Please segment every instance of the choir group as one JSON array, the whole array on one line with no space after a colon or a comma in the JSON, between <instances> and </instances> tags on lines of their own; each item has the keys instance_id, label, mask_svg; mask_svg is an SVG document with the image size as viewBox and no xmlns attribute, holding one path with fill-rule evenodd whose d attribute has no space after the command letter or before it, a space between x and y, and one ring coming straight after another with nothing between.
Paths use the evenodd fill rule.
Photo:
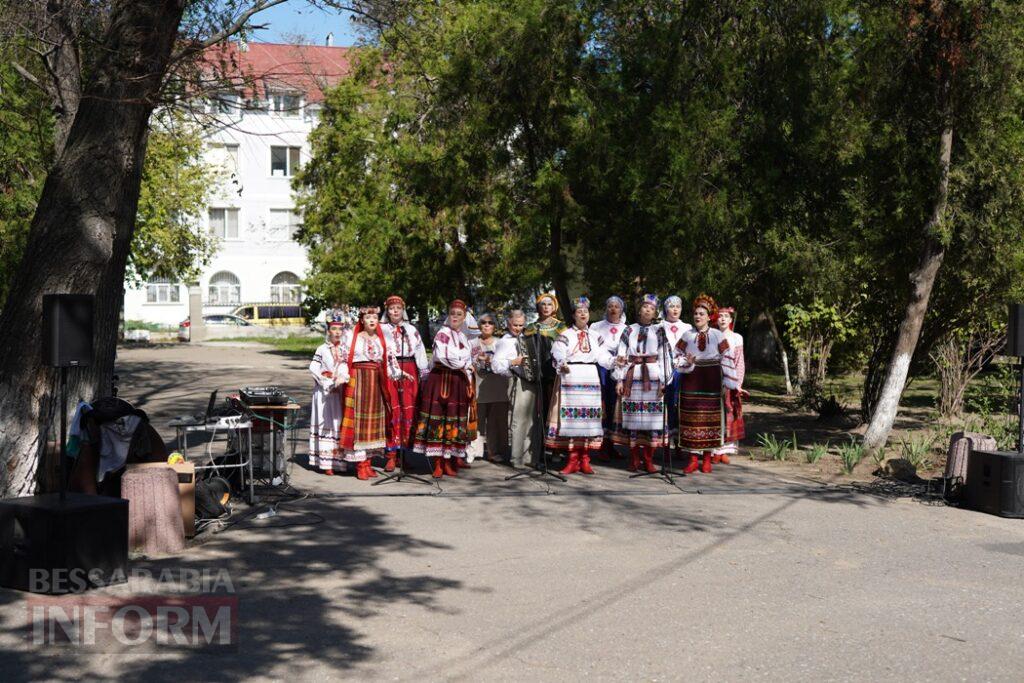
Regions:
<instances>
[{"instance_id":1,"label":"choir group","mask_svg":"<svg viewBox=\"0 0 1024 683\"><path fill-rule=\"evenodd\" d=\"M734 309L718 307L710 296L700 295L692 303L692 324L682 321L683 301L670 295L660 307L656 296L647 295L638 303L636 323L627 324L623 299L613 296L606 301L603 319L590 324L590 303L584 296L575 301L567 323L561 320L556 296L542 293L536 300L538 320L528 325L523 310L511 310L505 318L506 333L498 338L498 320L491 314L480 315L474 328L467 324L467 304L452 300L446 321L434 337L429 358L422 337L406 316L404 300L394 295L385 300L383 321L378 306L361 307L354 322L336 313L329 322L326 342L318 348L309 367L315 381L312 403L309 456L311 466L328 475L351 470L361 480L378 476L370 460L382 457L384 471L394 471L399 450L405 447L430 459L434 477L454 476L475 457L470 444L481 442L485 458L521 468L534 464L541 447L566 458L562 474L593 474L591 456L605 461L616 455L615 444L629 447L628 469L655 472L654 449L671 448L686 460L684 471L711 473L713 463L727 463L745 434L742 411L744 366L742 337L734 331Z\"/></svg>"}]
</instances>

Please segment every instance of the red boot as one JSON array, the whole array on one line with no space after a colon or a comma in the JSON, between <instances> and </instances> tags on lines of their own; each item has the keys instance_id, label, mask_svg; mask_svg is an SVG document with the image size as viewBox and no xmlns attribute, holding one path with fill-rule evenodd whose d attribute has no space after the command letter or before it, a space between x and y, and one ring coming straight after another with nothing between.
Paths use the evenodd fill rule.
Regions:
<instances>
[{"instance_id":1,"label":"red boot","mask_svg":"<svg viewBox=\"0 0 1024 683\"><path fill-rule=\"evenodd\" d=\"M396 459L397 453L393 451L387 454L387 458L386 463L384 467L384 471L389 472L393 472L396 467Z\"/></svg>"},{"instance_id":2,"label":"red boot","mask_svg":"<svg viewBox=\"0 0 1024 683\"><path fill-rule=\"evenodd\" d=\"M323 474L327 476L332 476L334 473L332 469L328 469L323 471Z\"/></svg>"},{"instance_id":3,"label":"red boot","mask_svg":"<svg viewBox=\"0 0 1024 683\"><path fill-rule=\"evenodd\" d=\"M717 464L720 462L721 456L718 454L713 454L711 457L711 461L713 464Z\"/></svg>"},{"instance_id":4,"label":"red boot","mask_svg":"<svg viewBox=\"0 0 1024 683\"><path fill-rule=\"evenodd\" d=\"M691 474L697 471L698 467L699 467L697 454L691 454L689 456L689 462L683 470L684 474Z\"/></svg>"},{"instance_id":5,"label":"red boot","mask_svg":"<svg viewBox=\"0 0 1024 683\"><path fill-rule=\"evenodd\" d=\"M442 478L444 476L444 472L442 464L443 458L437 456L434 460L433 470L432 474L433 478L438 479Z\"/></svg>"},{"instance_id":6,"label":"red boot","mask_svg":"<svg viewBox=\"0 0 1024 683\"><path fill-rule=\"evenodd\" d=\"M699 470L703 473L712 473L712 456L708 452L704 452L702 459L702 463Z\"/></svg>"},{"instance_id":7,"label":"red boot","mask_svg":"<svg viewBox=\"0 0 1024 683\"><path fill-rule=\"evenodd\" d=\"M580 469L579 464L579 457L576 451L571 451L568 457L568 461L565 467L560 472L561 474L566 475L577 473Z\"/></svg>"},{"instance_id":8,"label":"red boot","mask_svg":"<svg viewBox=\"0 0 1024 683\"><path fill-rule=\"evenodd\" d=\"M640 457L639 453L640 449L639 447L632 447L630 450L630 457L629 462L627 466L627 471L634 472L639 468Z\"/></svg>"},{"instance_id":9,"label":"red boot","mask_svg":"<svg viewBox=\"0 0 1024 683\"><path fill-rule=\"evenodd\" d=\"M457 458L455 463L456 469L471 469L471 464L469 463L467 458L463 457L464 458Z\"/></svg>"},{"instance_id":10,"label":"red boot","mask_svg":"<svg viewBox=\"0 0 1024 683\"><path fill-rule=\"evenodd\" d=\"M361 461L356 464L355 471L356 476L360 480L369 480L369 474L367 473L368 461Z\"/></svg>"},{"instance_id":11,"label":"red boot","mask_svg":"<svg viewBox=\"0 0 1024 683\"><path fill-rule=\"evenodd\" d=\"M591 466L591 459L588 451L585 450L581 452L580 457L579 471L584 474L594 474L594 470Z\"/></svg>"},{"instance_id":12,"label":"red boot","mask_svg":"<svg viewBox=\"0 0 1024 683\"><path fill-rule=\"evenodd\" d=\"M718 461L724 464L729 464L731 463L730 459L728 455L724 453L720 455L720 460Z\"/></svg>"},{"instance_id":13,"label":"red boot","mask_svg":"<svg viewBox=\"0 0 1024 683\"><path fill-rule=\"evenodd\" d=\"M377 472L374 468L371 460L368 459L364 462L366 463L365 470L368 477L374 478L379 476Z\"/></svg>"},{"instance_id":14,"label":"red boot","mask_svg":"<svg viewBox=\"0 0 1024 683\"><path fill-rule=\"evenodd\" d=\"M654 473L658 471L657 467L653 463L653 446L645 446L643 453L643 463L646 473Z\"/></svg>"},{"instance_id":15,"label":"red boot","mask_svg":"<svg viewBox=\"0 0 1024 683\"><path fill-rule=\"evenodd\" d=\"M451 461L455 458L443 458L443 468L445 476L453 477L457 477L457 466Z\"/></svg>"}]
</instances>

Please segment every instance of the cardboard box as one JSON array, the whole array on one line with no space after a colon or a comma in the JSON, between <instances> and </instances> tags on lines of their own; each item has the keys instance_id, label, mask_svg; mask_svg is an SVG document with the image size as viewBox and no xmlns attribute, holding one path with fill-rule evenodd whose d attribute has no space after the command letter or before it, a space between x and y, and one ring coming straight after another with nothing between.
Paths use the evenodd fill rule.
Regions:
<instances>
[{"instance_id":1,"label":"cardboard box","mask_svg":"<svg viewBox=\"0 0 1024 683\"><path fill-rule=\"evenodd\" d=\"M169 464L165 462L152 463L129 464L126 468L148 468L163 467L173 469L177 474L182 517L185 537L190 538L195 536L195 467L194 463Z\"/></svg>"}]
</instances>

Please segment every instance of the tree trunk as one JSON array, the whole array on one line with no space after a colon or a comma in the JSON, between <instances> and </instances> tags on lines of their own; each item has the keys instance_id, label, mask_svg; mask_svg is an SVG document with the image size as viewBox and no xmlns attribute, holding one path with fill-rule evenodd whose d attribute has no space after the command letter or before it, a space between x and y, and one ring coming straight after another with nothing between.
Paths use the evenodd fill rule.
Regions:
<instances>
[{"instance_id":1,"label":"tree trunk","mask_svg":"<svg viewBox=\"0 0 1024 683\"><path fill-rule=\"evenodd\" d=\"M91 366L69 371L69 407L73 408L77 399L109 394L114 361L126 263L135 223L149 118L161 87L186 0L118 0L111 9L109 28L99 39L105 49L85 86L62 150L46 180L29 233L27 245L0 318L0 497L33 494L39 458L56 418L56 371L43 365L40 350L42 297L47 293L95 293L94 342L95 355Z\"/></svg>"},{"instance_id":2,"label":"tree trunk","mask_svg":"<svg viewBox=\"0 0 1024 683\"><path fill-rule=\"evenodd\" d=\"M876 449L884 446L894 423L914 352L916 348L934 284L944 256L944 247L937 235L945 213L948 196L949 174L953 136L952 126L947 125L940 138L940 175L936 199L931 217L925 227L925 238L917 267L911 274L912 292L899 328L896 344L887 371L886 379L866 433L864 443L867 448Z\"/></svg>"},{"instance_id":3,"label":"tree trunk","mask_svg":"<svg viewBox=\"0 0 1024 683\"><path fill-rule=\"evenodd\" d=\"M775 341L779 350L784 377L787 395L791 395L794 393L791 378L789 365L788 354L783 340L772 315L768 310L764 310L766 319L769 324L771 334Z\"/></svg>"}]
</instances>

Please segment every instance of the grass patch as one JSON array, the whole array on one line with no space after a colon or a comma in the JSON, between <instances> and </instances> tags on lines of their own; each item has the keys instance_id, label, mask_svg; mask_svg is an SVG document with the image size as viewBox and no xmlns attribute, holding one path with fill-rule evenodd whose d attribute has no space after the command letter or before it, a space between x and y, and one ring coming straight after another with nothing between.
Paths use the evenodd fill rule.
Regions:
<instances>
[{"instance_id":1,"label":"grass patch","mask_svg":"<svg viewBox=\"0 0 1024 683\"><path fill-rule=\"evenodd\" d=\"M814 464L821 460L828 452L829 447L829 443L827 442L823 444L820 443L814 444L805 453L806 462L809 464Z\"/></svg>"},{"instance_id":2,"label":"grass patch","mask_svg":"<svg viewBox=\"0 0 1024 683\"><path fill-rule=\"evenodd\" d=\"M124 324L125 331L136 330L146 330L152 332L164 332L175 331L178 329L176 325L169 325L149 322L138 320L126 320Z\"/></svg>"},{"instance_id":3,"label":"grass patch","mask_svg":"<svg viewBox=\"0 0 1024 683\"><path fill-rule=\"evenodd\" d=\"M254 342L264 344L272 347L276 350L290 355L301 356L312 356L318 347L323 343L323 339L319 337L291 336L282 337L242 337L211 340L218 342Z\"/></svg>"},{"instance_id":4,"label":"grass patch","mask_svg":"<svg viewBox=\"0 0 1024 683\"><path fill-rule=\"evenodd\" d=\"M865 455L865 449L863 444L857 442L855 438L851 436L850 443L839 445L838 450L844 474L851 474L856 466L858 465Z\"/></svg>"},{"instance_id":5,"label":"grass patch","mask_svg":"<svg viewBox=\"0 0 1024 683\"><path fill-rule=\"evenodd\" d=\"M762 433L758 435L757 443L761 448L766 458L777 461L782 461L786 460L787 454L793 445L790 441L785 439L779 440L774 434L768 433Z\"/></svg>"}]
</instances>

